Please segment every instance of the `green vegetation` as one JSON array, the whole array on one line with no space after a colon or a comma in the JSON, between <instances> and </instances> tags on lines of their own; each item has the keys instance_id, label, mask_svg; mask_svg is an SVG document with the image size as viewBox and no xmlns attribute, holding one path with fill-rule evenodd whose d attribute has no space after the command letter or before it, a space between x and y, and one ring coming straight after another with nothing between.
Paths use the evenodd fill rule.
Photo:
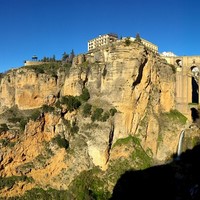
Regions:
<instances>
[{"instance_id":1,"label":"green vegetation","mask_svg":"<svg viewBox=\"0 0 200 200\"><path fill-rule=\"evenodd\" d=\"M53 77L57 78L57 73L59 70L65 72L67 74L69 70L70 66L71 68L71 63L66 63L66 65L62 65L62 63L57 61L46 61L46 63L40 65L24 66L23 68L31 69L35 71L36 74L47 74Z\"/></svg>"},{"instance_id":2,"label":"green vegetation","mask_svg":"<svg viewBox=\"0 0 200 200\"><path fill-rule=\"evenodd\" d=\"M32 171L30 170L34 169L35 165L34 166L34 162L26 162L25 164L20 165L16 168L18 172L19 171L23 174L27 174L25 173Z\"/></svg>"},{"instance_id":3,"label":"green vegetation","mask_svg":"<svg viewBox=\"0 0 200 200\"><path fill-rule=\"evenodd\" d=\"M79 131L79 127L77 126L76 122L73 122L71 127L70 130L71 133L77 133Z\"/></svg>"},{"instance_id":4,"label":"green vegetation","mask_svg":"<svg viewBox=\"0 0 200 200\"><path fill-rule=\"evenodd\" d=\"M133 136L133 141L136 145L135 146L135 150L132 155L132 157L135 162L136 166L137 166L141 169L143 169L147 168L151 166L153 161L152 159L146 152L142 147L140 143L140 140L138 138L134 137Z\"/></svg>"},{"instance_id":5,"label":"green vegetation","mask_svg":"<svg viewBox=\"0 0 200 200\"><path fill-rule=\"evenodd\" d=\"M91 119L94 123L94 121L100 121L104 122L108 120L111 117L109 116L114 116L117 111L115 108L112 108L108 111L103 112L105 111L101 108L97 108L91 112L92 107L89 105L84 105L87 107L84 107L83 112L83 116L90 116L88 115L93 114L91 115Z\"/></svg>"},{"instance_id":6,"label":"green vegetation","mask_svg":"<svg viewBox=\"0 0 200 200\"><path fill-rule=\"evenodd\" d=\"M122 157L118 159L110 162L109 165L109 166L106 172L106 176L108 181L113 183L115 184L122 174L126 172L128 170L132 170L133 168L133 164L131 160L126 159Z\"/></svg>"},{"instance_id":7,"label":"green vegetation","mask_svg":"<svg viewBox=\"0 0 200 200\"><path fill-rule=\"evenodd\" d=\"M169 65L171 68L174 74L176 73L176 68L173 64L169 64Z\"/></svg>"},{"instance_id":8,"label":"green vegetation","mask_svg":"<svg viewBox=\"0 0 200 200\"><path fill-rule=\"evenodd\" d=\"M187 118L181 113L177 110L176 109L174 110L170 110L170 112L162 113L162 115L163 115L169 119L173 121L176 121L182 124L185 124L187 120Z\"/></svg>"},{"instance_id":9,"label":"green vegetation","mask_svg":"<svg viewBox=\"0 0 200 200\"><path fill-rule=\"evenodd\" d=\"M21 118L19 117L11 117L13 118L8 118L8 122L13 123L17 123L21 121Z\"/></svg>"},{"instance_id":10,"label":"green vegetation","mask_svg":"<svg viewBox=\"0 0 200 200\"><path fill-rule=\"evenodd\" d=\"M34 188L28 191L26 191L24 195L20 197L16 197L10 198L10 200L14 199L16 200L20 199L27 200L39 199L37 200L50 200L54 199L54 200L58 199L61 200L72 199L81 200L85 199L98 200L107 200L111 195L107 190L105 182L100 174L102 173L100 169L96 168L91 169L93 170L85 171L81 172L72 182L70 185L68 190L58 190L50 188L49 188L45 190L41 188Z\"/></svg>"},{"instance_id":11,"label":"green vegetation","mask_svg":"<svg viewBox=\"0 0 200 200\"><path fill-rule=\"evenodd\" d=\"M86 199L102 200L106 200L110 197L110 193L107 190L105 182L103 179L104 178L98 178L101 177L97 175L101 173L100 169L98 169L94 168L94 169L88 171L84 171L78 176L76 178L70 185L69 190L71 194L72 198L71 199L81 200Z\"/></svg>"},{"instance_id":12,"label":"green vegetation","mask_svg":"<svg viewBox=\"0 0 200 200\"><path fill-rule=\"evenodd\" d=\"M61 109L61 103L58 99L55 104L55 107Z\"/></svg>"},{"instance_id":13,"label":"green vegetation","mask_svg":"<svg viewBox=\"0 0 200 200\"><path fill-rule=\"evenodd\" d=\"M56 59L54 54L52 57L48 57L44 56L43 59L40 60L43 62L56 62ZM37 59L36 58L36 60L37 60Z\"/></svg>"},{"instance_id":14,"label":"green vegetation","mask_svg":"<svg viewBox=\"0 0 200 200\"><path fill-rule=\"evenodd\" d=\"M136 42L141 43L142 41L138 32L136 35L135 41L133 42Z\"/></svg>"},{"instance_id":15,"label":"green vegetation","mask_svg":"<svg viewBox=\"0 0 200 200\"><path fill-rule=\"evenodd\" d=\"M19 123L19 126L22 131L26 128L25 127L29 120L31 120L35 121L40 117L41 113L40 109L36 109L33 111L31 111L29 116L13 117L8 119L9 122L15 123Z\"/></svg>"},{"instance_id":16,"label":"green vegetation","mask_svg":"<svg viewBox=\"0 0 200 200\"><path fill-rule=\"evenodd\" d=\"M191 141L192 143L192 148L195 146L200 144L200 137L198 136L194 136L196 137L193 137Z\"/></svg>"},{"instance_id":17,"label":"green vegetation","mask_svg":"<svg viewBox=\"0 0 200 200\"><path fill-rule=\"evenodd\" d=\"M0 190L6 187L8 188L12 188L16 182L23 181L31 182L32 180L32 178L28 178L27 176L12 176L10 177L0 177Z\"/></svg>"},{"instance_id":18,"label":"green vegetation","mask_svg":"<svg viewBox=\"0 0 200 200\"><path fill-rule=\"evenodd\" d=\"M96 108L93 113L91 117L91 118L93 122L97 120L97 121L101 121L102 117L103 109L101 108Z\"/></svg>"},{"instance_id":19,"label":"green vegetation","mask_svg":"<svg viewBox=\"0 0 200 200\"><path fill-rule=\"evenodd\" d=\"M26 163L21 166L20 165L20 169L23 173L24 170L26 172L27 170L35 168L36 165L37 169L39 167L45 167L48 160L49 159L53 156L54 156L54 152L51 150L50 146L51 144L49 142L43 141L43 145L44 147L41 153L31 162ZM57 144L57 143L55 140L54 142Z\"/></svg>"},{"instance_id":20,"label":"green vegetation","mask_svg":"<svg viewBox=\"0 0 200 200\"><path fill-rule=\"evenodd\" d=\"M7 125L8 124L0 124L0 133L3 132L10 130L9 129Z\"/></svg>"},{"instance_id":21,"label":"green vegetation","mask_svg":"<svg viewBox=\"0 0 200 200\"><path fill-rule=\"evenodd\" d=\"M125 40L125 45L128 46L132 43L131 42L130 37L127 37Z\"/></svg>"},{"instance_id":22,"label":"green vegetation","mask_svg":"<svg viewBox=\"0 0 200 200\"><path fill-rule=\"evenodd\" d=\"M8 199L11 200L63 200L70 199L70 196L68 196L68 192L64 190L57 190L50 188L46 190L45 190L41 188L33 188L33 189L26 191L24 195L20 197L21 196L10 198Z\"/></svg>"},{"instance_id":23,"label":"green vegetation","mask_svg":"<svg viewBox=\"0 0 200 200\"><path fill-rule=\"evenodd\" d=\"M63 68L64 70L66 75L69 77L71 66L72 66L71 63L65 63L63 64Z\"/></svg>"},{"instance_id":24,"label":"green vegetation","mask_svg":"<svg viewBox=\"0 0 200 200\"><path fill-rule=\"evenodd\" d=\"M88 89L86 88L84 88L81 95L80 94L80 99L85 102L89 100L90 99L90 95Z\"/></svg>"},{"instance_id":25,"label":"green vegetation","mask_svg":"<svg viewBox=\"0 0 200 200\"><path fill-rule=\"evenodd\" d=\"M147 153L143 148L140 143L140 139L134 136L129 135L128 137L119 139L114 143L112 148L115 148L117 146L124 146L133 148L132 150L131 157L132 163L131 165L138 169L144 169L151 166L152 164L151 151L152 150L148 149Z\"/></svg>"},{"instance_id":26,"label":"green vegetation","mask_svg":"<svg viewBox=\"0 0 200 200\"><path fill-rule=\"evenodd\" d=\"M89 62L87 61L83 61L85 62L81 63L81 67L85 69L87 69L89 66Z\"/></svg>"},{"instance_id":27,"label":"green vegetation","mask_svg":"<svg viewBox=\"0 0 200 200\"><path fill-rule=\"evenodd\" d=\"M87 103L83 106L83 116L86 117L90 116L91 114L92 105Z\"/></svg>"},{"instance_id":28,"label":"green vegetation","mask_svg":"<svg viewBox=\"0 0 200 200\"><path fill-rule=\"evenodd\" d=\"M41 113L40 109L38 109L34 111L29 118L30 119L34 121L35 121L40 117Z\"/></svg>"},{"instance_id":29,"label":"green vegetation","mask_svg":"<svg viewBox=\"0 0 200 200\"><path fill-rule=\"evenodd\" d=\"M67 108L69 111L70 112L71 112L79 108L81 104L81 102L77 99L79 98L69 95L67 96L63 96L61 99L60 103L67 106Z\"/></svg>"},{"instance_id":30,"label":"green vegetation","mask_svg":"<svg viewBox=\"0 0 200 200\"><path fill-rule=\"evenodd\" d=\"M2 139L0 139L0 144L4 147L13 147L15 144L15 142L10 142L10 140L6 138Z\"/></svg>"},{"instance_id":31,"label":"green vegetation","mask_svg":"<svg viewBox=\"0 0 200 200\"><path fill-rule=\"evenodd\" d=\"M192 103L188 103L188 105L193 105L191 106L195 105L198 106L198 103L196 103L190 102Z\"/></svg>"},{"instance_id":32,"label":"green vegetation","mask_svg":"<svg viewBox=\"0 0 200 200\"><path fill-rule=\"evenodd\" d=\"M21 131L24 131L25 127L29 120L31 120L35 121L39 118L41 114L41 110L40 108L29 110L24 110L26 111L20 110L16 107L12 107L4 113L5 117L8 121L9 122L19 127Z\"/></svg>"},{"instance_id":33,"label":"green vegetation","mask_svg":"<svg viewBox=\"0 0 200 200\"><path fill-rule=\"evenodd\" d=\"M60 148L63 148L68 149L69 147L69 142L64 138L59 135L55 136L52 140L52 142L57 144Z\"/></svg>"},{"instance_id":34,"label":"green vegetation","mask_svg":"<svg viewBox=\"0 0 200 200\"><path fill-rule=\"evenodd\" d=\"M113 148L117 146L125 145L131 142L132 142L133 138L133 136L129 135L128 137L119 139L114 143L112 148Z\"/></svg>"},{"instance_id":35,"label":"green vegetation","mask_svg":"<svg viewBox=\"0 0 200 200\"><path fill-rule=\"evenodd\" d=\"M109 120L110 114L107 110L106 112L104 112L101 118L101 121L105 122L105 120L106 122L108 118Z\"/></svg>"},{"instance_id":36,"label":"green vegetation","mask_svg":"<svg viewBox=\"0 0 200 200\"><path fill-rule=\"evenodd\" d=\"M57 70L61 67L60 65L62 64L55 62L49 62L44 64L38 65L34 65L22 67L25 68L34 70L36 74L45 74L43 73L48 74L54 76L58 75L57 74Z\"/></svg>"},{"instance_id":37,"label":"green vegetation","mask_svg":"<svg viewBox=\"0 0 200 200\"><path fill-rule=\"evenodd\" d=\"M26 118L22 119L21 118L19 126L21 131L24 131L25 129L26 124L28 123L28 119Z\"/></svg>"},{"instance_id":38,"label":"green vegetation","mask_svg":"<svg viewBox=\"0 0 200 200\"><path fill-rule=\"evenodd\" d=\"M43 105L42 107L42 111L45 113L52 112L54 112L55 108L51 106L47 105Z\"/></svg>"},{"instance_id":39,"label":"green vegetation","mask_svg":"<svg viewBox=\"0 0 200 200\"><path fill-rule=\"evenodd\" d=\"M116 115L114 114L117 113L117 109L113 108L111 108L110 111L110 115L112 116Z\"/></svg>"}]
</instances>

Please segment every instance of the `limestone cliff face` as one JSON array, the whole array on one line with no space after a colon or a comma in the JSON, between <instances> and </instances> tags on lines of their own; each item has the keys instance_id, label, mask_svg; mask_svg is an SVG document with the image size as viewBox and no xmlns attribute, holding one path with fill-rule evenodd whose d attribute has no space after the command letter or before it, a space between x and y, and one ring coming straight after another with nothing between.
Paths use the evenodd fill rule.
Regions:
<instances>
[{"instance_id":1,"label":"limestone cliff face","mask_svg":"<svg viewBox=\"0 0 200 200\"><path fill-rule=\"evenodd\" d=\"M27 68L21 68L17 70L12 70L7 73L1 80L0 85L0 109L1 113L7 108L11 108L12 106L17 105L19 109L23 110L28 109L32 109L40 107L44 104L48 104L48 96L52 95L56 96L59 92L61 88L64 74L58 71L58 76L54 77L51 75L44 73L38 73L31 69Z\"/></svg>"},{"instance_id":2,"label":"limestone cliff face","mask_svg":"<svg viewBox=\"0 0 200 200\"><path fill-rule=\"evenodd\" d=\"M81 88L85 86L89 89L91 96L90 102L104 108L111 106L113 106L119 111L115 117L115 132L113 142L120 138L126 137L129 135L136 135L140 137L145 148L150 148L152 151L155 158L163 160L168 156L167 154L159 156L158 140L161 127L159 123L159 116L161 112L169 112L170 110L175 108L175 75L171 67L158 56L148 51L142 46L135 44L136 45L125 46L123 44L111 47L86 55L86 60L89 64L86 66L75 60L69 78L65 80L65 83L62 89L62 95L77 95L81 93ZM177 137L175 136L166 146L168 153L177 151L176 150Z\"/></svg>"},{"instance_id":3,"label":"limestone cliff face","mask_svg":"<svg viewBox=\"0 0 200 200\"><path fill-rule=\"evenodd\" d=\"M10 71L1 78L0 89L0 108L1 114L15 106L22 112L33 109L40 109L45 104L49 106L47 110L40 110L40 114L34 120L29 119L25 125L24 132L18 128L18 121L15 125L8 123L8 129L4 129L0 135L1 148L0 161L0 173L1 177L22 176L31 177L34 182L17 182L13 187L1 189L4 193L4 197L18 195L35 187L40 187L46 189L50 187L59 190L73 190L79 177L86 171L100 167L101 173L94 178L101 177L107 187L106 190L110 192L122 172L131 168L140 169L156 162L163 162L176 152L180 133L184 126L181 114L175 111L175 74L171 67L160 56L153 53L140 44L134 43L128 46L122 43L118 43L88 54L75 57L69 72L65 73L59 69L54 75L46 73L39 73L31 68L26 67ZM76 109L70 110L63 102L62 97L75 96L80 99L85 88L89 90L90 98L79 107L75 105ZM88 115L84 116L84 107L88 103L92 108ZM95 116L95 108L104 116L101 120L97 120L97 111ZM114 108L117 112L112 115L108 112Z\"/></svg>"}]
</instances>

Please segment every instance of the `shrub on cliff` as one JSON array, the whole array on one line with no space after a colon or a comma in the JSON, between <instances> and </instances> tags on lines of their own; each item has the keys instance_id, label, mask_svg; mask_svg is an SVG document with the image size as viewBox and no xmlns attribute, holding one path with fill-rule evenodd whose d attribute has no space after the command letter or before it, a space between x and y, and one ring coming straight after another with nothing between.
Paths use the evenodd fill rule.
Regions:
<instances>
[{"instance_id":1,"label":"shrub on cliff","mask_svg":"<svg viewBox=\"0 0 200 200\"><path fill-rule=\"evenodd\" d=\"M110 111L110 115L113 116L114 116L117 111L115 108L111 108Z\"/></svg>"},{"instance_id":2,"label":"shrub on cliff","mask_svg":"<svg viewBox=\"0 0 200 200\"><path fill-rule=\"evenodd\" d=\"M12 188L16 182L28 181L29 182L32 180L30 179L25 176L11 176L9 177L0 177L0 189L2 189L6 187L8 188Z\"/></svg>"},{"instance_id":3,"label":"shrub on cliff","mask_svg":"<svg viewBox=\"0 0 200 200\"><path fill-rule=\"evenodd\" d=\"M30 117L31 120L36 121L38 119L41 114L40 110L35 110L35 113L34 111Z\"/></svg>"},{"instance_id":4,"label":"shrub on cliff","mask_svg":"<svg viewBox=\"0 0 200 200\"><path fill-rule=\"evenodd\" d=\"M9 130L7 124L1 124L0 127L0 132L8 131Z\"/></svg>"},{"instance_id":5,"label":"shrub on cliff","mask_svg":"<svg viewBox=\"0 0 200 200\"><path fill-rule=\"evenodd\" d=\"M45 113L52 112L56 109L54 107L46 105L43 105L42 107L42 111Z\"/></svg>"},{"instance_id":6,"label":"shrub on cliff","mask_svg":"<svg viewBox=\"0 0 200 200\"><path fill-rule=\"evenodd\" d=\"M125 45L128 46L132 43L131 42L130 37L127 37L125 40Z\"/></svg>"},{"instance_id":7,"label":"shrub on cliff","mask_svg":"<svg viewBox=\"0 0 200 200\"><path fill-rule=\"evenodd\" d=\"M92 105L87 103L86 103L83 108L83 116L86 117L90 116L91 115L91 111Z\"/></svg>"},{"instance_id":8,"label":"shrub on cliff","mask_svg":"<svg viewBox=\"0 0 200 200\"><path fill-rule=\"evenodd\" d=\"M22 118L20 121L20 122L19 126L21 131L24 131L25 129L26 124L28 123L28 119L26 118Z\"/></svg>"},{"instance_id":9,"label":"shrub on cliff","mask_svg":"<svg viewBox=\"0 0 200 200\"><path fill-rule=\"evenodd\" d=\"M75 123L77 122L73 122L71 127L70 130L71 133L77 133L79 130L79 128L77 124Z\"/></svg>"},{"instance_id":10,"label":"shrub on cliff","mask_svg":"<svg viewBox=\"0 0 200 200\"><path fill-rule=\"evenodd\" d=\"M71 112L74 110L78 109L80 107L81 103L76 97L69 95L70 96L65 96L61 98L61 104L66 105L68 110Z\"/></svg>"},{"instance_id":11,"label":"shrub on cliff","mask_svg":"<svg viewBox=\"0 0 200 200\"><path fill-rule=\"evenodd\" d=\"M84 101L88 101L90 98L90 94L87 88L84 88L81 95L80 94L80 99Z\"/></svg>"},{"instance_id":12,"label":"shrub on cliff","mask_svg":"<svg viewBox=\"0 0 200 200\"><path fill-rule=\"evenodd\" d=\"M96 111L95 109L91 117L91 118L93 122L97 120L97 121L101 121L102 117L103 109L101 108L96 108Z\"/></svg>"},{"instance_id":13,"label":"shrub on cliff","mask_svg":"<svg viewBox=\"0 0 200 200\"><path fill-rule=\"evenodd\" d=\"M52 139L52 142L57 144L60 148L63 148L68 149L69 145L69 142L64 138L63 138L59 135L58 135Z\"/></svg>"},{"instance_id":14,"label":"shrub on cliff","mask_svg":"<svg viewBox=\"0 0 200 200\"><path fill-rule=\"evenodd\" d=\"M135 42L141 43L142 41L140 37L139 33L136 34Z\"/></svg>"}]
</instances>

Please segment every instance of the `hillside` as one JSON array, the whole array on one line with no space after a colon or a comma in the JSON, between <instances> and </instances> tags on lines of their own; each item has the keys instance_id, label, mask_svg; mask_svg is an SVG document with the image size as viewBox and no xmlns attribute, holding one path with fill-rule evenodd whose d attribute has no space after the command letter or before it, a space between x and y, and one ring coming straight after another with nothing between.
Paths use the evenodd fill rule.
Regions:
<instances>
[{"instance_id":1,"label":"hillside","mask_svg":"<svg viewBox=\"0 0 200 200\"><path fill-rule=\"evenodd\" d=\"M32 199L107 199L111 196L113 189L121 175L128 170L139 170L172 161L172 157L177 151L180 133L184 129L186 133L183 146L184 150L193 148L199 140L199 130L197 126L189 127L189 121L179 112L175 108L175 69L158 55L152 52L139 43L135 42L128 45L123 43L107 46L91 53L78 55L73 60L72 65L60 63L49 63L38 66L28 66L9 71L1 76L0 89L0 120L1 124L0 145L1 150L0 155L0 198Z\"/></svg>"}]
</instances>

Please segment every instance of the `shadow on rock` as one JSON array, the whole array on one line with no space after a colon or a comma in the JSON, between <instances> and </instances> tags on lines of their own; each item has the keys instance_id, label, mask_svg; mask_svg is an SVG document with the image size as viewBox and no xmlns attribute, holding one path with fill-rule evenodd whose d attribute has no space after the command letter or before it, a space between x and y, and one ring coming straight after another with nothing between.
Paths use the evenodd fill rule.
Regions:
<instances>
[{"instance_id":1,"label":"shadow on rock","mask_svg":"<svg viewBox=\"0 0 200 200\"><path fill-rule=\"evenodd\" d=\"M177 158L172 161L172 162L165 165L160 165L151 167L144 170L132 171L128 171L123 174L118 181L113 190L113 194L110 200L145 200L149 199L158 200L200 200L200 145L196 145L192 150L188 150L183 153Z\"/></svg>"}]
</instances>

